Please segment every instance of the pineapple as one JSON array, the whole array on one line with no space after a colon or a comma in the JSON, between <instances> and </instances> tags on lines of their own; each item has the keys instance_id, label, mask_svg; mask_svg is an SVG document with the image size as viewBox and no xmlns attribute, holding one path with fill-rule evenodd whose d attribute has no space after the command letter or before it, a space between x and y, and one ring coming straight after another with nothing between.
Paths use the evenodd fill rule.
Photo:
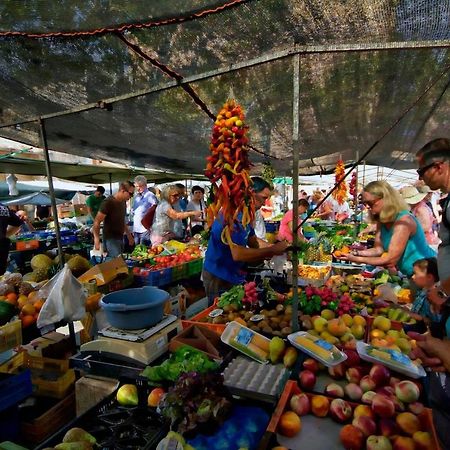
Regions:
<instances>
[{"instance_id":1,"label":"pineapple","mask_svg":"<svg viewBox=\"0 0 450 450\"><path fill-rule=\"evenodd\" d=\"M34 273L34 277L36 282L44 281L44 280L48 279L48 271L47 269L37 268L32 272Z\"/></svg>"}]
</instances>

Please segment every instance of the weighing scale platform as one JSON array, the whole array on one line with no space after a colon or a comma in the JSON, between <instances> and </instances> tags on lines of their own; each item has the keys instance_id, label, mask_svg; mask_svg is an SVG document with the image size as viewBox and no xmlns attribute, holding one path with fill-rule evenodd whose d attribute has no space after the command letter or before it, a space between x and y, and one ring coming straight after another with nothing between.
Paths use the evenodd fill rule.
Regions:
<instances>
[{"instance_id":1,"label":"weighing scale platform","mask_svg":"<svg viewBox=\"0 0 450 450\"><path fill-rule=\"evenodd\" d=\"M112 376L111 373L116 373L121 368L132 373L141 372L144 367L152 362L168 350L169 341L182 330L181 321L174 316L167 316L158 324L150 330L115 330L122 334L120 338L108 337L112 334L111 327L105 331L109 336L99 335L98 339L89 342L82 345L78 354L71 358L71 365L76 368L82 369L90 373L94 372L99 375L108 376ZM142 340L142 336L147 336L151 335ZM160 326L161 322L165 325ZM132 340L125 340L128 338Z\"/></svg>"}]
</instances>

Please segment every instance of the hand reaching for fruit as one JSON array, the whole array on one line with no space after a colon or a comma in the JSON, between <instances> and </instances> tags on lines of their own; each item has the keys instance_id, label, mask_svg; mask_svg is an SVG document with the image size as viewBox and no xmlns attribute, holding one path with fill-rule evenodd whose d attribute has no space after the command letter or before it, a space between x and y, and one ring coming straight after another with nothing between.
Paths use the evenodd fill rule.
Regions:
<instances>
[{"instance_id":1,"label":"hand reaching for fruit","mask_svg":"<svg viewBox=\"0 0 450 450\"><path fill-rule=\"evenodd\" d=\"M432 371L441 372L450 371L450 342L441 340L433 337L428 333L424 334L420 334L415 332L409 332L408 335L410 338L415 340L417 345L412 350L410 354L411 359L420 359L423 365L430 368Z\"/></svg>"}]
</instances>

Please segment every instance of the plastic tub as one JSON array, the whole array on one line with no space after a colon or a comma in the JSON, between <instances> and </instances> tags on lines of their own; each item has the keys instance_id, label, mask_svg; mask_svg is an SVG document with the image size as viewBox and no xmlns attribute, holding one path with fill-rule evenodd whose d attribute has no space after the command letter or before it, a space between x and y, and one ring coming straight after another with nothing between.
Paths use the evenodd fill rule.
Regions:
<instances>
[{"instance_id":1,"label":"plastic tub","mask_svg":"<svg viewBox=\"0 0 450 450\"><path fill-rule=\"evenodd\" d=\"M100 301L100 305L105 312L108 322L114 327L122 329L138 329L150 327L162 320L164 304L170 297L167 292L154 287L146 286L141 288L128 289L107 294Z\"/></svg>"}]
</instances>

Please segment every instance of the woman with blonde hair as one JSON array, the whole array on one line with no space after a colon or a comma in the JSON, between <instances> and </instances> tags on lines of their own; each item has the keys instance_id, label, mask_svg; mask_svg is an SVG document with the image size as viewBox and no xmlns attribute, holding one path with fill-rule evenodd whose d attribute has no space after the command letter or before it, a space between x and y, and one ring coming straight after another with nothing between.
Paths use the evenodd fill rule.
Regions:
<instances>
[{"instance_id":1,"label":"woman with blonde hair","mask_svg":"<svg viewBox=\"0 0 450 450\"><path fill-rule=\"evenodd\" d=\"M156 209L152 226L151 239L152 245L163 243L175 237L174 226L177 220L181 220L189 218L200 217L202 213L201 211L193 211L179 212L175 210L173 206L179 201L180 195L179 188L175 185L168 185L161 191L161 200Z\"/></svg>"},{"instance_id":2,"label":"woman with blonde hair","mask_svg":"<svg viewBox=\"0 0 450 450\"><path fill-rule=\"evenodd\" d=\"M407 276L412 276L414 263L420 259L434 257L435 253L427 243L423 229L417 219L410 213L408 205L401 196L391 185L384 181L374 181L365 186L362 195L362 202L369 210L371 218L377 225L374 248L360 251L355 251L351 254L340 257L355 263L363 263L397 269Z\"/></svg>"},{"instance_id":3,"label":"woman with blonde hair","mask_svg":"<svg viewBox=\"0 0 450 450\"><path fill-rule=\"evenodd\" d=\"M327 200L321 204L317 211L315 212L313 216L324 220L328 220L333 219L334 214L333 207L331 201ZM324 193L319 190L315 190L312 195L312 202L316 205L320 203L324 197Z\"/></svg>"}]
</instances>

